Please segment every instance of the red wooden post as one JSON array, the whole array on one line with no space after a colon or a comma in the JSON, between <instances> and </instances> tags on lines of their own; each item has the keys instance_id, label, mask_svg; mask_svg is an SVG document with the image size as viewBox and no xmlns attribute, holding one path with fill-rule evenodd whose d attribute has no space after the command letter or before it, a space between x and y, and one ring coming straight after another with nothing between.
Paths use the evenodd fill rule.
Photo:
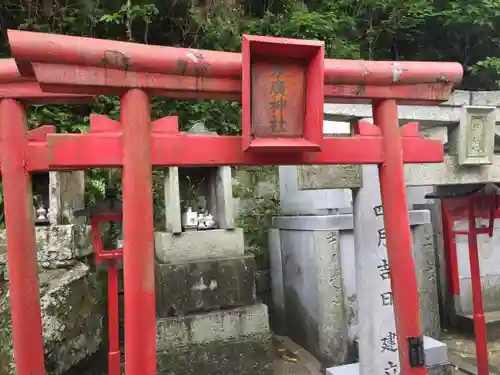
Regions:
<instances>
[{"instance_id":1,"label":"red wooden post","mask_svg":"<svg viewBox=\"0 0 500 375\"><path fill-rule=\"evenodd\" d=\"M79 217L86 216L90 218L92 244L95 255L96 264L105 263L107 267L108 297L108 368L108 375L121 375L121 356L119 342L119 313L118 290L118 268L117 261L122 258L123 253L122 249L105 250L102 241L99 225L102 222L122 222L121 203L115 199L115 196L110 194L107 188L105 200L97 203L93 206L79 210L74 212L75 217Z\"/></svg>"},{"instance_id":2,"label":"red wooden post","mask_svg":"<svg viewBox=\"0 0 500 375\"><path fill-rule=\"evenodd\" d=\"M473 311L474 327L476 346L476 355L478 375L489 375L487 340L486 323L484 314L482 292L479 257L477 239L478 232L477 228L475 207L476 201L474 197L470 197L468 204L468 229L467 233L470 265L473 302Z\"/></svg>"},{"instance_id":3,"label":"red wooden post","mask_svg":"<svg viewBox=\"0 0 500 375\"><path fill-rule=\"evenodd\" d=\"M394 305L401 371L405 375L423 375L428 373L423 362L423 341L420 325L418 288L412 251L412 242L405 183L402 146L396 101L388 99L377 102L373 106L373 115L375 124L379 126L383 136L382 146L384 158L379 167L380 185L384 214L384 218L387 242L387 248ZM411 345L414 339L415 345Z\"/></svg>"},{"instance_id":4,"label":"red wooden post","mask_svg":"<svg viewBox=\"0 0 500 375\"><path fill-rule=\"evenodd\" d=\"M132 89L123 94L121 100L121 121L123 128L123 215L125 314L125 366L127 375L156 375L156 327L154 281L154 235L152 185L152 166L150 156L150 136L151 126L149 96L144 90Z\"/></svg>"},{"instance_id":5,"label":"red wooden post","mask_svg":"<svg viewBox=\"0 0 500 375\"><path fill-rule=\"evenodd\" d=\"M458 258L456 242L452 218L444 200L442 200L440 205L441 209L443 240L447 280L448 286L448 290L451 295L456 296L460 294L459 272L458 267Z\"/></svg>"},{"instance_id":6,"label":"red wooden post","mask_svg":"<svg viewBox=\"0 0 500 375\"><path fill-rule=\"evenodd\" d=\"M119 314L118 291L118 271L117 262L115 259L107 260L108 282L108 316L109 338L108 363L108 375L120 375L121 371L121 363L119 341Z\"/></svg>"},{"instance_id":7,"label":"red wooden post","mask_svg":"<svg viewBox=\"0 0 500 375\"><path fill-rule=\"evenodd\" d=\"M25 166L26 128L27 122L25 110L22 104L12 99L0 99L0 139L2 144L0 148L1 158L4 205L7 239L7 259L10 279L9 283L12 323L13 343L17 375L45 375L43 335L42 334L39 295L38 270L36 258L36 245L31 180L29 173Z\"/></svg>"}]
</instances>

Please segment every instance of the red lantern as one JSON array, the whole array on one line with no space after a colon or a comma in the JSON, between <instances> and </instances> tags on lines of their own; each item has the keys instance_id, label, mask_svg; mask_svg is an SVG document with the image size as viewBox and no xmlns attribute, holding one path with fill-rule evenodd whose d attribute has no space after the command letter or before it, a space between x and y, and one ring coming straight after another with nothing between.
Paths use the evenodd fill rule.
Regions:
<instances>
[{"instance_id":1,"label":"red lantern","mask_svg":"<svg viewBox=\"0 0 500 375\"><path fill-rule=\"evenodd\" d=\"M123 249L105 250L103 244L99 228L99 224L105 222L122 222L122 204L117 198L116 189L108 188L105 193L105 198L92 206L74 212L75 217L89 217L91 228L92 245L95 253L96 264L106 263L108 274L108 315L109 337L108 368L109 375L120 375L121 370L119 339L119 315L118 292L118 260L121 260L123 256Z\"/></svg>"}]
</instances>

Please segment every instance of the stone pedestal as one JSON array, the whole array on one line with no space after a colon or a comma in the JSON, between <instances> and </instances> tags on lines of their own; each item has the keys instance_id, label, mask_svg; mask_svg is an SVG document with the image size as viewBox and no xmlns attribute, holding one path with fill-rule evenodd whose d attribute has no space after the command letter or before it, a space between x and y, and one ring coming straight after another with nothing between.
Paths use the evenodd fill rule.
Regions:
<instances>
[{"instance_id":1,"label":"stone pedestal","mask_svg":"<svg viewBox=\"0 0 500 375\"><path fill-rule=\"evenodd\" d=\"M380 340L387 337L389 341L394 333L394 317L392 311L388 268L385 245L385 236L379 190L377 169L373 166L370 174L366 175L367 168L334 166L304 166L300 167L280 167L280 193L285 216L275 217L269 239L274 317L273 328L283 335L288 335L323 362L325 366L340 365L357 359L357 339L364 335L372 338L373 342L360 344L371 349L370 353L380 348ZM417 276L419 286L421 323L426 334L432 337L439 337L439 317L435 262L435 250L429 212L425 210L410 210L410 219ZM355 214L351 203L351 191L346 188L355 189L356 195ZM381 337L382 331L371 332L380 321L384 326L385 334ZM363 304L366 315L363 319L357 314ZM378 373L385 371L381 364L373 372ZM354 218L359 229L354 230Z\"/></svg>"},{"instance_id":2,"label":"stone pedestal","mask_svg":"<svg viewBox=\"0 0 500 375\"><path fill-rule=\"evenodd\" d=\"M273 326L280 334L287 335L314 355L326 366L337 365L356 359L356 338L360 336L357 300L358 301L356 280L354 219L352 214L309 216L289 216L275 217L270 235L271 272L274 313ZM410 220L414 244L414 250L420 294L420 314L425 333L431 336L438 337L440 331L436 285L433 240L428 211L422 210L410 211ZM382 302L380 293L373 298L378 297L376 303Z\"/></svg>"},{"instance_id":3,"label":"stone pedestal","mask_svg":"<svg viewBox=\"0 0 500 375\"><path fill-rule=\"evenodd\" d=\"M90 273L89 267L83 263L92 250L88 227L82 222L78 222L73 216L73 210L83 208L84 200L84 172L50 172L36 174L33 178L33 189L39 197L39 202L48 211L47 220L43 221L43 226L35 226L36 242L36 257L39 270L41 308L46 359L47 375L58 375L65 372L97 351L102 339L102 320L103 312L101 302L97 300L98 292L94 275ZM15 374L12 349L9 300L9 271L7 265L6 242L6 234L3 229L0 233L0 366L3 375Z\"/></svg>"},{"instance_id":4,"label":"stone pedestal","mask_svg":"<svg viewBox=\"0 0 500 375\"><path fill-rule=\"evenodd\" d=\"M78 262L68 269L62 269L42 270L39 275L40 281L40 297L46 360L46 369L48 375L60 375L98 350L102 337L102 309L96 298L97 293L96 286L87 266ZM0 365L2 375L15 375L11 331L11 320L9 300L8 282L1 282L0 287Z\"/></svg>"},{"instance_id":5,"label":"stone pedestal","mask_svg":"<svg viewBox=\"0 0 500 375\"><path fill-rule=\"evenodd\" d=\"M452 375L452 366L448 359L447 350L447 346L443 343L426 336L424 336L424 343L425 361L428 375ZM361 374L359 362L347 365L328 368L326 370L326 375L359 375ZM389 364L380 374L398 374L398 372L393 372L394 368Z\"/></svg>"},{"instance_id":6,"label":"stone pedestal","mask_svg":"<svg viewBox=\"0 0 500 375\"><path fill-rule=\"evenodd\" d=\"M273 285L273 304L276 311L275 320L278 332L289 337L318 358L323 364L344 363L354 348L354 334L349 340L349 331L354 323L355 309L348 297L353 297L353 291L346 287L343 272L343 262L349 258L342 259L343 251L353 251L352 215L274 217L270 244L271 260L271 274Z\"/></svg>"},{"instance_id":7,"label":"stone pedestal","mask_svg":"<svg viewBox=\"0 0 500 375\"><path fill-rule=\"evenodd\" d=\"M272 361L269 356L271 338L268 323L267 306L260 304L255 304L246 307L171 318L162 318L157 320L158 372L162 374L191 375L206 374L215 375L223 374L238 375L249 374L253 375L272 374Z\"/></svg>"},{"instance_id":8,"label":"stone pedestal","mask_svg":"<svg viewBox=\"0 0 500 375\"><path fill-rule=\"evenodd\" d=\"M167 203L166 231L155 233L158 373L167 375L218 375L222 374L239 375L272 375L272 359L269 353L271 342L267 306L257 303L255 281L255 264L253 256L245 256L243 230L234 227L231 176L230 167L220 167L209 173L208 194L208 210L214 215L220 228L214 230L182 231L180 219L179 170L170 167L165 183L165 192Z\"/></svg>"}]
</instances>

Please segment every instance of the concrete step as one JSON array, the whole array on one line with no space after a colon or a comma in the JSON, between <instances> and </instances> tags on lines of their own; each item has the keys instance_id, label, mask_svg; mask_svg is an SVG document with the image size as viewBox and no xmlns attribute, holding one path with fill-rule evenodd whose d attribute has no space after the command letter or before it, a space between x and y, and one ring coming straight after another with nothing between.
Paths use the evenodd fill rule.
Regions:
<instances>
[{"instance_id":1,"label":"concrete step","mask_svg":"<svg viewBox=\"0 0 500 375\"><path fill-rule=\"evenodd\" d=\"M229 258L205 259L193 261L177 261L166 264L156 263L156 288L157 314L158 318L164 318L187 315L193 313L251 305L256 302L255 276L255 264L253 256L238 256Z\"/></svg>"}]
</instances>

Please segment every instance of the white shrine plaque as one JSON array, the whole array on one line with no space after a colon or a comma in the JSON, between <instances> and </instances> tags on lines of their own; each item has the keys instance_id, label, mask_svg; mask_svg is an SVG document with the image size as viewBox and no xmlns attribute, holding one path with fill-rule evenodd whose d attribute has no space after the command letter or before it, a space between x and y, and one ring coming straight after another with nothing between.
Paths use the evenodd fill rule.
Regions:
<instances>
[{"instance_id":1,"label":"white shrine plaque","mask_svg":"<svg viewBox=\"0 0 500 375\"><path fill-rule=\"evenodd\" d=\"M459 126L458 139L458 165L487 165L493 163L494 151L495 124L496 120L496 107L476 106L465 106Z\"/></svg>"}]
</instances>

